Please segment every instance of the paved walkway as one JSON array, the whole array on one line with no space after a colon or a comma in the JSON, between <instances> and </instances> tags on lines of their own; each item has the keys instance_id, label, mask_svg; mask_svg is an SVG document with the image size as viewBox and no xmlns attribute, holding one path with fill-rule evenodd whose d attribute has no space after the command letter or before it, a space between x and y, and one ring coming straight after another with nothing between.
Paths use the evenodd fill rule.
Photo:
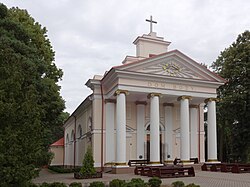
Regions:
<instances>
[{"instance_id":1,"label":"paved walkway","mask_svg":"<svg viewBox=\"0 0 250 187\"><path fill-rule=\"evenodd\" d=\"M200 185L202 187L250 187L250 173L240 174L226 173L216 172L196 171L196 176L194 177L174 178L162 179L164 186L170 186L171 183L177 181L177 180L182 181L186 184L193 183ZM49 182L47 183L56 182L63 182L67 184L69 184L73 182L80 182L84 185L82 186L87 186L90 182L97 181L102 181L106 184L113 179L117 179L117 178L125 180L129 180L133 178L141 178L146 181L150 178L143 176L139 176L131 174L112 174L104 173L103 178L99 179L88 179L80 180L74 179L73 175L72 173L68 174L60 174L54 173L46 169L43 169L40 173L39 177L33 180L35 182L33 183L38 183L40 184L44 182Z\"/></svg>"}]
</instances>

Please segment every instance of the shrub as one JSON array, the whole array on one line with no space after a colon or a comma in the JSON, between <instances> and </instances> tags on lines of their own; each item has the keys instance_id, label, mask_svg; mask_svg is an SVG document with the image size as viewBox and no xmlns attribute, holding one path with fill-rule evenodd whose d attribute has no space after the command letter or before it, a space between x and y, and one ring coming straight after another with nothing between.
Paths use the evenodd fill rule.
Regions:
<instances>
[{"instance_id":1,"label":"shrub","mask_svg":"<svg viewBox=\"0 0 250 187\"><path fill-rule=\"evenodd\" d=\"M97 181L95 181L89 184L91 185L88 187L105 187L105 184L103 182Z\"/></svg>"},{"instance_id":2,"label":"shrub","mask_svg":"<svg viewBox=\"0 0 250 187\"><path fill-rule=\"evenodd\" d=\"M41 184L40 187L67 187L66 184L58 182L48 183L45 182Z\"/></svg>"},{"instance_id":3,"label":"shrub","mask_svg":"<svg viewBox=\"0 0 250 187\"><path fill-rule=\"evenodd\" d=\"M42 187L49 187L50 185L48 183L44 182L39 186Z\"/></svg>"},{"instance_id":4,"label":"shrub","mask_svg":"<svg viewBox=\"0 0 250 187\"><path fill-rule=\"evenodd\" d=\"M140 178L134 178L129 182L124 184L122 187L147 187L147 183L146 183Z\"/></svg>"},{"instance_id":5,"label":"shrub","mask_svg":"<svg viewBox=\"0 0 250 187\"><path fill-rule=\"evenodd\" d=\"M154 178L149 179L148 183L150 187L160 187L160 186L162 182L162 180L161 179L157 177L152 177Z\"/></svg>"},{"instance_id":6,"label":"shrub","mask_svg":"<svg viewBox=\"0 0 250 187\"><path fill-rule=\"evenodd\" d=\"M185 184L181 181L175 181L177 182L173 182L172 185L174 187L185 187Z\"/></svg>"},{"instance_id":7,"label":"shrub","mask_svg":"<svg viewBox=\"0 0 250 187\"><path fill-rule=\"evenodd\" d=\"M110 180L109 187L123 187L124 183L125 185L125 180L115 179L114 178L111 182Z\"/></svg>"},{"instance_id":8,"label":"shrub","mask_svg":"<svg viewBox=\"0 0 250 187\"><path fill-rule=\"evenodd\" d=\"M50 184L49 183L49 187L67 187L66 184L58 182L54 182Z\"/></svg>"},{"instance_id":9,"label":"shrub","mask_svg":"<svg viewBox=\"0 0 250 187\"><path fill-rule=\"evenodd\" d=\"M87 151L84 156L83 163L83 165L80 171L81 174L86 176L88 175L92 175L96 173L96 171L94 167L94 162L93 155L91 147L89 147L88 146Z\"/></svg>"},{"instance_id":10,"label":"shrub","mask_svg":"<svg viewBox=\"0 0 250 187\"><path fill-rule=\"evenodd\" d=\"M38 185L33 183L30 183L26 186L29 187L40 187Z\"/></svg>"},{"instance_id":11,"label":"shrub","mask_svg":"<svg viewBox=\"0 0 250 187\"><path fill-rule=\"evenodd\" d=\"M69 187L82 187L82 184L79 182L74 182L70 184Z\"/></svg>"},{"instance_id":12,"label":"shrub","mask_svg":"<svg viewBox=\"0 0 250 187\"><path fill-rule=\"evenodd\" d=\"M197 185L193 183L186 185L186 187L200 187L200 185Z\"/></svg>"}]
</instances>

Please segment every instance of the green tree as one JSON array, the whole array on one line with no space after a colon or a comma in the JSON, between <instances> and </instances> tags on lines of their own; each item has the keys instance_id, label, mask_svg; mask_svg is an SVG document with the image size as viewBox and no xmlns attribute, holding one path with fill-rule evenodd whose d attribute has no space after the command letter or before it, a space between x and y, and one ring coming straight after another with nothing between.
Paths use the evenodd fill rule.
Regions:
<instances>
[{"instance_id":1,"label":"green tree","mask_svg":"<svg viewBox=\"0 0 250 187\"><path fill-rule=\"evenodd\" d=\"M96 171L94 167L94 162L93 155L91 147L88 147L86 152L84 156L83 163L83 165L80 171L81 174L85 176L90 175L92 175L96 173Z\"/></svg>"},{"instance_id":2,"label":"green tree","mask_svg":"<svg viewBox=\"0 0 250 187\"><path fill-rule=\"evenodd\" d=\"M222 52L217 59L211 66L214 70L217 73L221 76L226 79L227 82L222 86L219 87L218 91L218 95L221 100L218 104L217 109L218 113L217 115L218 120L219 134L220 158L224 161L232 161L249 162L250 148L250 95L250 47L250 31L246 31L237 37L236 41Z\"/></svg>"},{"instance_id":3,"label":"green tree","mask_svg":"<svg viewBox=\"0 0 250 187\"><path fill-rule=\"evenodd\" d=\"M55 131L60 128L63 122L63 118L64 102L59 93L60 87L56 84L62 78L62 71L55 66L54 61L54 52L46 34L47 30L44 28L31 17L26 10L21 10L17 8L13 8L9 9L4 5L0 3L0 151L0 186L26 186L29 181L39 173L36 168L48 162L51 156L48 152L48 148L49 144L56 140Z\"/></svg>"}]
</instances>

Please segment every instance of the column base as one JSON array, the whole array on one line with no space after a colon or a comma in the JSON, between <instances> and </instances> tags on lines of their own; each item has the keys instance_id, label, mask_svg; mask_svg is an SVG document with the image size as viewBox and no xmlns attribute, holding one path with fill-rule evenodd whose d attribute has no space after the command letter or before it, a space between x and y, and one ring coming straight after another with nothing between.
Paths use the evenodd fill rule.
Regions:
<instances>
[{"instance_id":1,"label":"column base","mask_svg":"<svg viewBox=\"0 0 250 187\"><path fill-rule=\"evenodd\" d=\"M204 163L221 163L221 161L219 161L216 159L209 159Z\"/></svg>"},{"instance_id":2,"label":"column base","mask_svg":"<svg viewBox=\"0 0 250 187\"><path fill-rule=\"evenodd\" d=\"M129 167L126 162L122 163L113 163L115 164L111 167L114 168L124 168Z\"/></svg>"},{"instance_id":3,"label":"column base","mask_svg":"<svg viewBox=\"0 0 250 187\"><path fill-rule=\"evenodd\" d=\"M181 163L179 164L184 165L193 165L195 163L190 161L190 160L181 160Z\"/></svg>"},{"instance_id":4,"label":"column base","mask_svg":"<svg viewBox=\"0 0 250 187\"><path fill-rule=\"evenodd\" d=\"M150 161L149 164L146 165L151 166L162 166L164 165L160 162L154 161Z\"/></svg>"},{"instance_id":5,"label":"column base","mask_svg":"<svg viewBox=\"0 0 250 187\"><path fill-rule=\"evenodd\" d=\"M172 163L170 164L173 164L173 160L165 160L164 163L168 164Z\"/></svg>"}]
</instances>

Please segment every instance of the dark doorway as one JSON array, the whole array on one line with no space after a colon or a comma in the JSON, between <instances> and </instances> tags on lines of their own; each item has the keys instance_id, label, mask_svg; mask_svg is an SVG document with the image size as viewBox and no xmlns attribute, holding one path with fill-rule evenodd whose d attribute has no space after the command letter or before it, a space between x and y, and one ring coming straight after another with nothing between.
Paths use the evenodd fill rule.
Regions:
<instances>
[{"instance_id":1,"label":"dark doorway","mask_svg":"<svg viewBox=\"0 0 250 187\"><path fill-rule=\"evenodd\" d=\"M147 153L147 159L150 160L150 134L147 134L147 151L146 149ZM160 162L163 163L162 152L162 137L160 133L160 143L159 141L160 147Z\"/></svg>"}]
</instances>

